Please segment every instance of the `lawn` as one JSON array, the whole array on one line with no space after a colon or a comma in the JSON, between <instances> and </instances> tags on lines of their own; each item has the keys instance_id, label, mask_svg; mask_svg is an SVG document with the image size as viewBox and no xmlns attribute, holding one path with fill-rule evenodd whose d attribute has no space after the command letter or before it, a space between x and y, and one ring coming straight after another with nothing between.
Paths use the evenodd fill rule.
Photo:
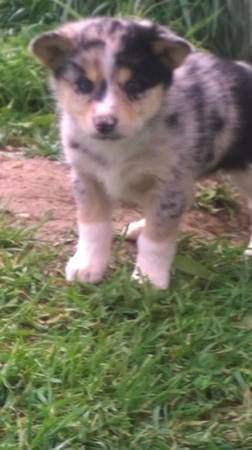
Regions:
<instances>
[{"instance_id":1,"label":"lawn","mask_svg":"<svg viewBox=\"0 0 252 450\"><path fill-rule=\"evenodd\" d=\"M22 228L5 210L0 208L0 450L252 450L252 262L242 257L244 246L220 239L207 242L188 234L181 235L170 290L158 291L148 285L140 286L130 281L133 262L131 257L122 257L121 248L124 240L119 236L114 245L114 264L103 282L97 286L73 284L69 286L64 279L64 266L70 251L60 243L54 246L38 241L34 230ZM28 43L35 34L77 14L121 13L155 17L163 23L172 23L173 28L193 41L226 55L244 56L246 52L241 27L244 18L243 1L236 5L227 0L205 1L192 0L155 2L145 1L95 1L3 0L0 4L1 43L0 66L0 147L21 148L25 155L58 158L59 148L51 99L47 89L44 70L32 59L27 50ZM197 206L212 211L213 191L202 189ZM229 194L221 190L214 201L229 202ZM236 19L236 27L230 26Z\"/></svg>"},{"instance_id":2,"label":"lawn","mask_svg":"<svg viewBox=\"0 0 252 450\"><path fill-rule=\"evenodd\" d=\"M221 242L208 245L187 236L182 239L170 291L159 292L146 285L138 286L129 281L130 261L121 262L119 250L121 243L115 244L115 267L100 286L66 285L62 272L63 263L66 257L64 248L56 247L52 250L33 239L31 232L11 227L6 218L2 222L0 237L1 250L0 293L1 320L0 422L1 450L20 450L96 450L169 450L250 450L252 446L252 398L250 389L252 380L252 275L251 264L241 257L241 249ZM189 255L196 263L187 270L180 262ZM198 262L205 270L197 276Z\"/></svg>"}]
</instances>

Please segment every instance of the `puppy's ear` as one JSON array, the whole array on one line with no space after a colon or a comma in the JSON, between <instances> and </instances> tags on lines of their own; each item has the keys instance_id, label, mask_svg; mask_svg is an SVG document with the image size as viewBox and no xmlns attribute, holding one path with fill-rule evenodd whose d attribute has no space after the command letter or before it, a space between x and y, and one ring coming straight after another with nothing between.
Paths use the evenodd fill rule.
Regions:
<instances>
[{"instance_id":1,"label":"puppy's ear","mask_svg":"<svg viewBox=\"0 0 252 450\"><path fill-rule=\"evenodd\" d=\"M30 45L31 50L43 64L47 65L50 69L54 71L60 68L64 63L73 47L73 45L69 38L57 32L47 32L33 39Z\"/></svg>"},{"instance_id":2,"label":"puppy's ear","mask_svg":"<svg viewBox=\"0 0 252 450\"><path fill-rule=\"evenodd\" d=\"M167 28L158 26L157 30L157 34L153 42L152 47L154 52L159 56L163 63L168 64L171 68L175 68L181 65L186 57L194 50L192 45L187 41L181 38Z\"/></svg>"}]
</instances>

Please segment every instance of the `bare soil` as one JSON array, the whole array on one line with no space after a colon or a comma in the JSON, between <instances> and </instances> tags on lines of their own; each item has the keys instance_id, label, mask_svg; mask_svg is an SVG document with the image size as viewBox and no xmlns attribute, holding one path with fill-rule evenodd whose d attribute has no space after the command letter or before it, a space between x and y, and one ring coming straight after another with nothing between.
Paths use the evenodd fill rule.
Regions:
<instances>
[{"instance_id":1,"label":"bare soil","mask_svg":"<svg viewBox=\"0 0 252 450\"><path fill-rule=\"evenodd\" d=\"M63 163L40 158L28 159L24 158L21 152L0 151L0 208L11 216L13 223L21 223L28 227L36 225L36 237L44 241L58 243L62 242L71 243L76 239L75 210L75 205L70 182L69 170ZM214 214L208 212L202 209L194 208L185 215L182 230L204 238L227 237L234 242L240 242L248 238L249 220L248 212L244 201L238 198L233 215L222 209ZM128 208L123 208L119 205L114 214L114 227L117 232L126 224L141 217L138 211Z\"/></svg>"}]
</instances>

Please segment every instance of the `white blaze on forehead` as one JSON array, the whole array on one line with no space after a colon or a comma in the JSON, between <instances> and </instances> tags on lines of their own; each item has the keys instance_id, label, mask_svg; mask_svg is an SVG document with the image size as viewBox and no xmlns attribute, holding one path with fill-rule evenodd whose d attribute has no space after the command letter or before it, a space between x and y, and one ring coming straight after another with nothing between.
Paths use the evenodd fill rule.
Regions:
<instances>
[{"instance_id":1,"label":"white blaze on forehead","mask_svg":"<svg viewBox=\"0 0 252 450\"><path fill-rule=\"evenodd\" d=\"M101 100L96 104L95 113L96 115L101 116L112 115L116 113L116 96L111 87L112 86L108 86L107 90L102 100Z\"/></svg>"},{"instance_id":2,"label":"white blaze on forehead","mask_svg":"<svg viewBox=\"0 0 252 450\"><path fill-rule=\"evenodd\" d=\"M110 39L105 42L105 50L103 55L102 65L104 72L105 77L107 82L112 82L112 76L115 68L116 56L119 50L119 39L117 38L118 39L113 39L113 41Z\"/></svg>"},{"instance_id":3,"label":"white blaze on forehead","mask_svg":"<svg viewBox=\"0 0 252 450\"><path fill-rule=\"evenodd\" d=\"M110 41L107 41L105 47L101 66L102 68L102 72L103 78L106 82L106 91L103 97L96 105L96 109L95 113L98 115L112 115L116 113L116 96L115 87L113 83L113 75L115 67L115 55L118 50L118 43L114 43Z\"/></svg>"}]
</instances>

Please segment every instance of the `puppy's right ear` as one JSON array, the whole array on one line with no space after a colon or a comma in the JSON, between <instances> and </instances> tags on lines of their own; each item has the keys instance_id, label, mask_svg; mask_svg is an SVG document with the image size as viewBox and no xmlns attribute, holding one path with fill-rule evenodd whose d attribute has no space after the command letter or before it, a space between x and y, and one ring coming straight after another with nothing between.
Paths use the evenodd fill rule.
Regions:
<instances>
[{"instance_id":1,"label":"puppy's right ear","mask_svg":"<svg viewBox=\"0 0 252 450\"><path fill-rule=\"evenodd\" d=\"M157 35L155 41L153 41L153 49L163 62L169 65L170 67L175 68L181 65L185 59L194 49L190 43L184 39L178 36L169 29L162 26L157 26Z\"/></svg>"},{"instance_id":2,"label":"puppy's right ear","mask_svg":"<svg viewBox=\"0 0 252 450\"><path fill-rule=\"evenodd\" d=\"M72 51L73 46L70 40L65 36L57 32L47 32L33 39L30 45L31 50L43 64L47 65L50 69L54 71L60 68L64 63L68 55Z\"/></svg>"}]
</instances>

